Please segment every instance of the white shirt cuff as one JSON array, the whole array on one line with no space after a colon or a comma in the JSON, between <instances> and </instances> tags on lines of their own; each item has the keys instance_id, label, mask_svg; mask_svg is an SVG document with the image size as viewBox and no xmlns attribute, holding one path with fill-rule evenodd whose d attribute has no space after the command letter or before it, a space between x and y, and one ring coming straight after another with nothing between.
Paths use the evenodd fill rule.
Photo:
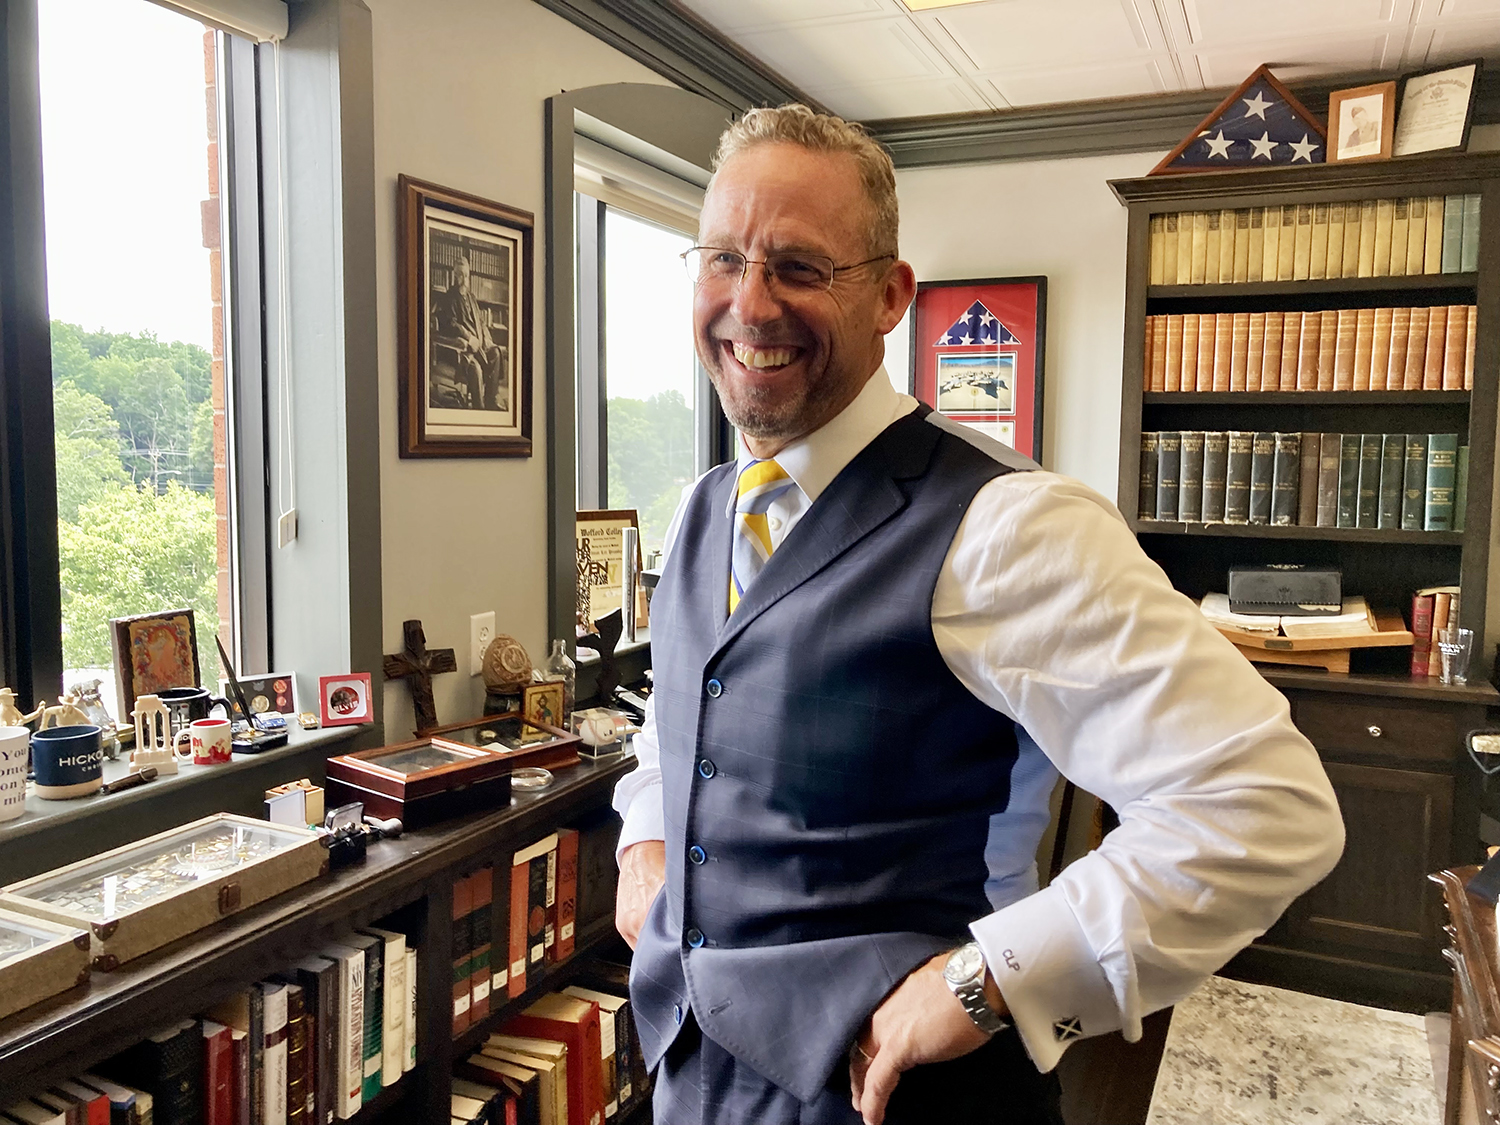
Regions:
<instances>
[{"instance_id":1,"label":"white shirt cuff","mask_svg":"<svg viewBox=\"0 0 1500 1125\"><path fill-rule=\"evenodd\" d=\"M1075 1039L1119 1030L1121 1023L1112 989L1059 887L1049 887L971 924L971 928L1031 1059L1041 1073L1051 1071Z\"/></svg>"},{"instance_id":2,"label":"white shirt cuff","mask_svg":"<svg viewBox=\"0 0 1500 1125\"><path fill-rule=\"evenodd\" d=\"M615 854L617 862L625 849L636 843L647 840L665 840L663 795L660 778L644 786L632 795L630 804L622 816L623 823Z\"/></svg>"}]
</instances>

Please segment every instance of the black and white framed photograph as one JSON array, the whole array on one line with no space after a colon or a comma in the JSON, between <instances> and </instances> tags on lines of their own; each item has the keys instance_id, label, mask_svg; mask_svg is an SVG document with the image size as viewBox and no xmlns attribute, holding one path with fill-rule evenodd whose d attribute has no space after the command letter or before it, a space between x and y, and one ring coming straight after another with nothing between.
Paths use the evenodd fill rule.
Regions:
<instances>
[{"instance_id":1,"label":"black and white framed photograph","mask_svg":"<svg viewBox=\"0 0 1500 1125\"><path fill-rule=\"evenodd\" d=\"M399 179L401 231L398 272L401 333L399 384L401 419L401 457L531 456L531 415L533 214L404 176Z\"/></svg>"},{"instance_id":2,"label":"black and white framed photograph","mask_svg":"<svg viewBox=\"0 0 1500 1125\"><path fill-rule=\"evenodd\" d=\"M1466 150L1483 61L1476 59L1402 77L1393 151L1396 156L1440 152L1461 152Z\"/></svg>"},{"instance_id":3,"label":"black and white framed photograph","mask_svg":"<svg viewBox=\"0 0 1500 1125\"><path fill-rule=\"evenodd\" d=\"M1389 81L1331 92L1328 115L1329 162L1350 162L1388 159L1392 154L1392 140L1395 122L1395 82Z\"/></svg>"}]
</instances>

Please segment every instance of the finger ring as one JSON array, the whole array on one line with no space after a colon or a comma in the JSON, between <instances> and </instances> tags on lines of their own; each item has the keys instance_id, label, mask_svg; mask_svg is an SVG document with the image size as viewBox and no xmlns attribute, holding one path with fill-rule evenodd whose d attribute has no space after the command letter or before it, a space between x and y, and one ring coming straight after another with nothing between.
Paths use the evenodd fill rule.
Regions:
<instances>
[{"instance_id":1,"label":"finger ring","mask_svg":"<svg viewBox=\"0 0 1500 1125\"><path fill-rule=\"evenodd\" d=\"M873 1057L866 1053L856 1041L852 1046L853 1051L859 1055L863 1059L867 1062L873 1062Z\"/></svg>"}]
</instances>

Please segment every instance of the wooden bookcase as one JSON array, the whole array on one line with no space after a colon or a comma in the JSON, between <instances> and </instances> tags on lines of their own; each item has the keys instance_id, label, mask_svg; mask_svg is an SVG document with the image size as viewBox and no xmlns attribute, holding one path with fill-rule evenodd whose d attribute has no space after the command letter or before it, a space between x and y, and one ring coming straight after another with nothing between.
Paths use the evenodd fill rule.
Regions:
<instances>
[{"instance_id":1,"label":"wooden bookcase","mask_svg":"<svg viewBox=\"0 0 1500 1125\"><path fill-rule=\"evenodd\" d=\"M1484 641L1488 608L1500 355L1500 154L1408 158L1368 164L1270 167L1114 181L1110 185L1129 212L1118 504L1146 551L1188 597L1226 589L1229 566L1297 562L1340 567L1346 592L1409 615L1412 593L1420 587L1452 583L1461 586L1461 623L1478 637L1467 687L1450 687L1409 675L1410 648L1357 650L1350 674L1261 666L1264 676L1288 696L1294 720L1319 750L1343 808L1348 839L1344 858L1330 877L1296 902L1272 931L1228 966L1231 974L1345 998L1421 1010L1445 1005L1449 985L1441 955L1439 898L1423 877L1429 872L1480 858L1480 786L1463 748L1463 734L1482 725L1500 696L1486 681L1492 669ZM1453 532L1179 523L1138 520L1142 431L1457 432L1470 451L1465 530ZM1438 305L1475 304L1478 318L1473 391L1144 392L1147 316L1159 314ZM1467 273L1182 285L1150 285L1150 219L1153 214L1470 193L1482 197L1478 269Z\"/></svg>"},{"instance_id":2,"label":"wooden bookcase","mask_svg":"<svg viewBox=\"0 0 1500 1125\"><path fill-rule=\"evenodd\" d=\"M94 973L87 983L0 1021L0 1086L4 1105L76 1075L174 1021L198 1015L229 994L286 970L349 930L385 922L409 934L418 951L418 1065L350 1118L355 1124L448 1121L453 1063L475 1050L489 1032L541 995L564 986L602 950L626 951L614 928L614 844L619 824L609 806L613 785L636 764L633 756L580 764L558 772L550 790L518 797L508 809L458 818L370 846L367 858L223 920L105 974ZM512 853L562 825L592 825L594 866L580 853L576 949L570 960L548 965L520 998L495 997L489 1017L455 1038L451 1025L451 913L454 882L485 865L508 866ZM496 949L504 956L509 903L492 903ZM619 1125L649 1123L649 1103L643 1103Z\"/></svg>"}]
</instances>

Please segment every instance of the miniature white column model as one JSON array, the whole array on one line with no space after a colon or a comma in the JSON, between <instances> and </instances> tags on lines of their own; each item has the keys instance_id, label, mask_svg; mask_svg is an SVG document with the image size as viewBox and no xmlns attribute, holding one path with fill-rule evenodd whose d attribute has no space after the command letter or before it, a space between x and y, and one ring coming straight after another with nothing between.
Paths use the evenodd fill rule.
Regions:
<instances>
[{"instance_id":1,"label":"miniature white column model","mask_svg":"<svg viewBox=\"0 0 1500 1125\"><path fill-rule=\"evenodd\" d=\"M148 694L137 697L135 709L132 713L135 726L135 745L130 758L132 768L137 771L147 766L154 766L161 776L178 773L177 760L172 744L170 711L158 696Z\"/></svg>"}]
</instances>

